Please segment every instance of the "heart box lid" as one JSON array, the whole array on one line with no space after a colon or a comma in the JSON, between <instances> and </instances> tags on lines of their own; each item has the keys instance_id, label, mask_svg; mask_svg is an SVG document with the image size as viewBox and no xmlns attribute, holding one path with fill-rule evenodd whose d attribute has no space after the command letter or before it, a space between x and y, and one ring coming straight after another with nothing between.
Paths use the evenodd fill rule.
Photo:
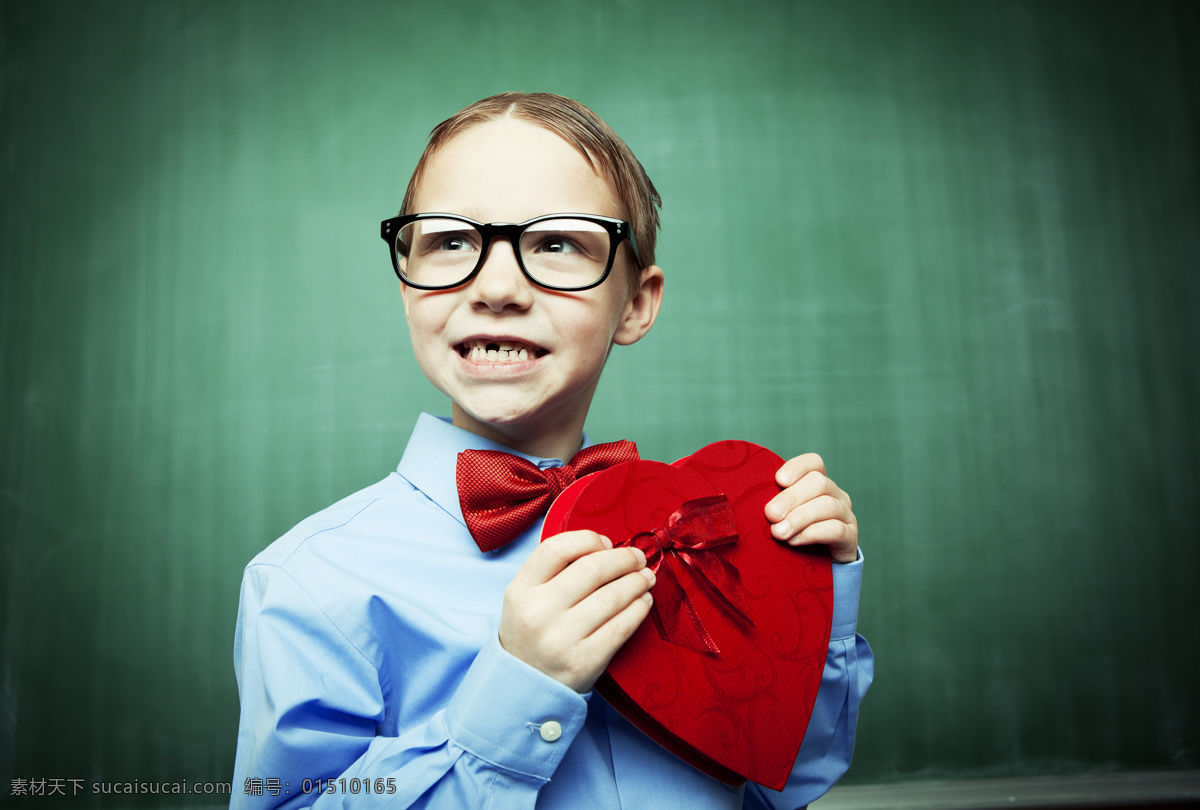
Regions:
<instances>
[{"instance_id":1,"label":"heart box lid","mask_svg":"<svg viewBox=\"0 0 1200 810\"><path fill-rule=\"evenodd\" d=\"M749 780L777 790L784 788L800 748L822 678L832 624L833 600L831 560L824 546L793 548L772 537L764 506L780 489L773 478L784 460L764 447L741 441L716 442L670 465L646 460L626 462L579 479L558 496L547 514L542 539L567 531L589 529L609 537L615 546L636 545L647 553L648 566L657 571L651 615L617 653L594 690L649 737L685 761L718 780L736 785Z\"/></svg>"}]
</instances>

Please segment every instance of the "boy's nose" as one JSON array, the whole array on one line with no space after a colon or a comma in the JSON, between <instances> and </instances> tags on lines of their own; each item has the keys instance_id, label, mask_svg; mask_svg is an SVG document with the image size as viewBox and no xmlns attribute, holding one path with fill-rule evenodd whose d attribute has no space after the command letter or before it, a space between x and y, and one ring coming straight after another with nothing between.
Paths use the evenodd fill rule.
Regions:
<instances>
[{"instance_id":1,"label":"boy's nose","mask_svg":"<svg viewBox=\"0 0 1200 810\"><path fill-rule=\"evenodd\" d=\"M468 287L472 302L498 312L508 309L526 309L533 303L533 287L520 268L512 243L506 238L494 238L491 243L480 270Z\"/></svg>"}]
</instances>

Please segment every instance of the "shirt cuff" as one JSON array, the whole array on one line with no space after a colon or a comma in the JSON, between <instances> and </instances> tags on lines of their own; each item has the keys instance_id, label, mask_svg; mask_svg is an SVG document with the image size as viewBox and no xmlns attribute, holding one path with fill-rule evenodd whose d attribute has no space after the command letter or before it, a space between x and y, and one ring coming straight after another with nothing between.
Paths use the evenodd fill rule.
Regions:
<instances>
[{"instance_id":1,"label":"shirt cuff","mask_svg":"<svg viewBox=\"0 0 1200 810\"><path fill-rule=\"evenodd\" d=\"M831 642L852 639L856 632L863 562L864 558L860 547L856 561L848 563L832 565L834 601L831 635Z\"/></svg>"},{"instance_id":2,"label":"shirt cuff","mask_svg":"<svg viewBox=\"0 0 1200 810\"><path fill-rule=\"evenodd\" d=\"M583 696L504 651L494 633L469 669L447 708L447 722L450 739L465 750L501 768L545 781L550 779L586 719L587 703Z\"/></svg>"}]
</instances>

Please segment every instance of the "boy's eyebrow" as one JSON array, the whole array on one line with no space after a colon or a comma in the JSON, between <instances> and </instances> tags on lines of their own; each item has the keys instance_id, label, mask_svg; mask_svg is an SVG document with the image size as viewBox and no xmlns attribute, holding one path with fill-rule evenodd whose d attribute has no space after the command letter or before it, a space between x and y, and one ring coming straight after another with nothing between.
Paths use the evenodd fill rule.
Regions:
<instances>
[{"instance_id":1,"label":"boy's eyebrow","mask_svg":"<svg viewBox=\"0 0 1200 810\"><path fill-rule=\"evenodd\" d=\"M605 228L597 224L583 220L575 220L575 230L580 231L586 231L600 233L606 233ZM551 230L552 231L561 229L555 226L562 220L550 220L543 223L536 223L528 229L535 232ZM549 216L559 216L556 214Z\"/></svg>"},{"instance_id":2,"label":"boy's eyebrow","mask_svg":"<svg viewBox=\"0 0 1200 810\"><path fill-rule=\"evenodd\" d=\"M471 204L459 205L450 204L437 208L423 208L413 210L407 213L416 214L422 214L437 213L463 217L477 221L484 221L480 218L478 209L473 209Z\"/></svg>"},{"instance_id":3,"label":"boy's eyebrow","mask_svg":"<svg viewBox=\"0 0 1200 810\"><path fill-rule=\"evenodd\" d=\"M431 233L456 230L460 227L453 222L439 222L435 219L422 220L424 231ZM605 214L595 214L583 211L556 211L542 214L523 220L504 220L516 224L544 217L568 216L581 214L595 216L610 216ZM484 224L489 223L477 216L450 210L438 210L440 211L418 212L414 213L443 214L449 216L463 217ZM605 229L601 226L588 223L586 230L604 233ZM534 225L531 230L544 230L547 228ZM433 225L436 221L439 224ZM620 218L614 216L610 218Z\"/></svg>"},{"instance_id":4,"label":"boy's eyebrow","mask_svg":"<svg viewBox=\"0 0 1200 810\"><path fill-rule=\"evenodd\" d=\"M428 219L421 221L422 230L429 233L434 233L459 230L465 225L457 220L447 219Z\"/></svg>"}]
</instances>

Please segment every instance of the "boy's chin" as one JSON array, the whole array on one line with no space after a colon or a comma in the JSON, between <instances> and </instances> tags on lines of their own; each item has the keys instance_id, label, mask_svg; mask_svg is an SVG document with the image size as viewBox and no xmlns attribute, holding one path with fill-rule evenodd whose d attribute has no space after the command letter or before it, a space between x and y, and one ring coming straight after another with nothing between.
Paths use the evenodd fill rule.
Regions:
<instances>
[{"instance_id":1,"label":"boy's chin","mask_svg":"<svg viewBox=\"0 0 1200 810\"><path fill-rule=\"evenodd\" d=\"M564 410L546 407L545 402L536 407L527 402L506 403L489 398L486 402L453 402L453 422L456 426L509 446L531 440L560 438L573 439L581 430L586 411L581 415L574 414L573 409ZM555 434L570 432L572 436L556 436Z\"/></svg>"},{"instance_id":2,"label":"boy's chin","mask_svg":"<svg viewBox=\"0 0 1200 810\"><path fill-rule=\"evenodd\" d=\"M454 423L461 427L477 426L481 428L507 433L520 430L525 426L535 425L539 420L537 411L517 405L505 408L502 403L492 402L480 405L469 403L465 406L457 402L453 403Z\"/></svg>"}]
</instances>

